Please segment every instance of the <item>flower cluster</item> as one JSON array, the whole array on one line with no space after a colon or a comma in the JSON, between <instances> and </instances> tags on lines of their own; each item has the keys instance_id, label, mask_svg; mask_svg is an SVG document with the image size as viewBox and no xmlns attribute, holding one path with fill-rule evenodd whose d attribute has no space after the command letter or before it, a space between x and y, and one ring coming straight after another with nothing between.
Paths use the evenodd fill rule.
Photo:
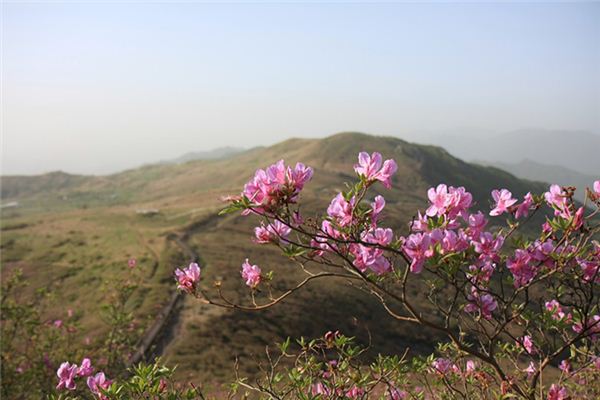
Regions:
<instances>
[{"instance_id":1,"label":"flower cluster","mask_svg":"<svg viewBox=\"0 0 600 400\"><path fill-rule=\"evenodd\" d=\"M242 266L241 276L245 281L248 286L252 288L256 288L260 284L261 280L261 268L257 265L251 265L248 259L246 259Z\"/></svg>"},{"instance_id":2,"label":"flower cluster","mask_svg":"<svg viewBox=\"0 0 600 400\"><path fill-rule=\"evenodd\" d=\"M573 201L574 188L553 185L542 195L530 193L515 195L506 187L491 190L490 210L474 210L474 196L463 187L441 183L427 190L428 204L418 212L404 235L397 234L382 222L386 201L382 195L369 196L369 190L379 182L390 190L392 177L398 168L393 159L383 160L382 154L361 152L354 167L359 179L345 190L335 193L323 215L304 219L297 204L298 194L313 171L299 163L293 171L281 161L257 173L227 212L242 210L243 214L253 213L263 219L254 230L254 243L275 245L301 266L307 278L277 297L273 295L271 284L268 291L255 290L264 278L271 283L273 272L263 275L260 267L245 260L240 275L252 291L253 308L258 309L275 304L311 280L329 276L342 277L377 297L393 318L435 328L439 332L447 333L451 343L440 346L443 357L432 358L416 370L429 376L421 385L410 385L405 377L396 382L386 376L388 398L392 399L413 398L437 398L438 393L429 386L431 377L451 392L457 387L465 390L461 397L482 396L500 397L504 396L531 397L527 381L536 384L549 363L558 363L568 347L583 342L578 354L562 361L559 369L569 378L595 375L590 368L600 335L600 310L593 285L600 282L600 244L592 240L599 227L591 222L594 215ZM341 360L325 360L303 395L342 398L363 398L370 394L366 380L336 380L340 373ZM543 397L566 400L573 388L562 379L552 386L544 377ZM550 207L553 215L543 210L546 218L539 235L517 231L523 224L538 220L535 215L545 204ZM595 181L587 197L600 206L600 181ZM324 341L327 351L339 345L341 336L328 333ZM421 309L421 301L428 301L431 308ZM309 367L297 373L314 374ZM384 377L385 368L372 375ZM464 356L478 358L481 365ZM560 340L569 345L560 349ZM477 388L487 391L485 395L477 392ZM419 293L424 284L427 291Z\"/></svg>"},{"instance_id":3,"label":"flower cluster","mask_svg":"<svg viewBox=\"0 0 600 400\"><path fill-rule=\"evenodd\" d=\"M195 293L196 286L200 279L200 266L196 263L190 263L188 267L183 269L179 269L179 268L175 270L175 276L178 284L177 288L191 294Z\"/></svg>"},{"instance_id":4,"label":"flower cluster","mask_svg":"<svg viewBox=\"0 0 600 400\"><path fill-rule=\"evenodd\" d=\"M56 387L58 390L65 389L72 391L77 387L75 379L79 377L83 378L87 378L86 383L91 393L97 398L103 400L108 398L102 393L111 386L112 382L108 380L103 372L99 372L94 375L94 369L89 358L84 358L82 361L80 366L67 362L63 362L58 369L56 373L59 381Z\"/></svg>"},{"instance_id":5,"label":"flower cluster","mask_svg":"<svg viewBox=\"0 0 600 400\"><path fill-rule=\"evenodd\" d=\"M354 165L355 172L369 183L376 181L380 181L387 189L391 188L391 176L394 175L397 170L397 165L395 161L391 159L385 160L382 164L382 157L380 153L375 152L370 155L365 152L360 152L358 156L358 163Z\"/></svg>"},{"instance_id":6,"label":"flower cluster","mask_svg":"<svg viewBox=\"0 0 600 400\"><path fill-rule=\"evenodd\" d=\"M312 177L313 173L313 169L301 163L297 163L295 168L286 167L282 159L264 170L262 169L257 170L254 176L245 186L242 195L248 199L258 210L270 210L275 209L284 202L291 203L295 202L300 192L304 186Z\"/></svg>"}]
</instances>

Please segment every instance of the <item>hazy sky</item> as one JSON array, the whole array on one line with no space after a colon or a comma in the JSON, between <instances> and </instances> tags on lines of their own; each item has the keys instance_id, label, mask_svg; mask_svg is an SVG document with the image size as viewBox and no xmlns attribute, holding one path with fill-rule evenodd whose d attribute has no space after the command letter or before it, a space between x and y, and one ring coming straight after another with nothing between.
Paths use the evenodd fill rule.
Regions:
<instances>
[{"instance_id":1,"label":"hazy sky","mask_svg":"<svg viewBox=\"0 0 600 400\"><path fill-rule=\"evenodd\" d=\"M319 137L346 130L403 136L415 131L478 127L499 131L528 127L600 131L600 3L405 4L295 4L273 3L251 4L166 3L4 2L2 12L2 174L37 173L58 169L78 173L108 173L192 151L206 150L225 145L246 147L273 143L292 136Z\"/></svg>"}]
</instances>

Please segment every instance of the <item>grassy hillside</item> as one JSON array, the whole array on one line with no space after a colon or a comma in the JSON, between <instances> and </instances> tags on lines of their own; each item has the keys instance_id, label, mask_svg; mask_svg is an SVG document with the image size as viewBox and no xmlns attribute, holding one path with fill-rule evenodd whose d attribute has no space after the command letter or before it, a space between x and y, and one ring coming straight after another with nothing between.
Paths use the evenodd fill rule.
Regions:
<instances>
[{"instance_id":1,"label":"grassy hillside","mask_svg":"<svg viewBox=\"0 0 600 400\"><path fill-rule=\"evenodd\" d=\"M145 327L161 305L167 301L173 288L172 269L184 263L186 256L168 237L174 233L182 237L201 256L205 286L209 288L213 280L222 280L225 295L247 302L249 293L239 276L240 265L247 256L266 271L273 270L282 280L279 290L299 279L297 268L273 251L251 243L254 218L237 216L216 217L221 195L238 193L254 171L282 158L289 163L301 161L315 169L315 175L303 193L305 205L303 212L308 216L323 212L331 199L353 175L352 167L359 151L377 151L397 161L399 169L393 180L393 190L376 187L386 198L385 224L402 234L418 208L424 209L426 189L441 182L468 187L483 210L488 208L490 190L504 186L520 196L529 190L541 192L544 186L520 180L502 170L464 163L437 147L411 144L395 138L370 136L357 133L343 133L322 140L291 139L273 146L245 151L226 159L194 161L175 165L153 165L105 177L81 177L52 174L38 177L2 177L2 202L19 201L20 207L2 210L1 259L4 279L10 269L21 267L31 281L31 288L52 287L61 299L46 313L54 318L67 307L86 310L81 337L88 335L101 336L104 332L94 313L103 297L102 282L125 267L128 257L136 257L140 262L142 290L134 301L140 327ZM339 329L366 342L370 333L374 345L371 352L398 352L408 346L415 351L428 350L434 336L421 328L389 321L378 304L342 281L310 286L279 306L264 312L253 313L225 311L204 306L188 297L164 344L163 355L169 363L179 364L178 376L218 384L231 379L235 357L239 357L242 372L255 373L254 357L263 353L264 347L291 335L317 336L331 329ZM143 209L158 209L158 214L147 217L136 212ZM413 289L412 296L424 296Z\"/></svg>"}]
</instances>

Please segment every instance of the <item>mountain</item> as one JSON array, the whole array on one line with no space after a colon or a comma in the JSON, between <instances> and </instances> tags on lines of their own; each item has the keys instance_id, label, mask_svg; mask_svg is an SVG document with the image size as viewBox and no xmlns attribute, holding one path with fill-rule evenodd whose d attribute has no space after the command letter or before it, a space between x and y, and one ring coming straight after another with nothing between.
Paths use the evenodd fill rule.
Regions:
<instances>
[{"instance_id":1,"label":"mountain","mask_svg":"<svg viewBox=\"0 0 600 400\"><path fill-rule=\"evenodd\" d=\"M342 133L323 139L291 139L269 147L250 149L224 159L191 161L184 164L153 165L102 177L75 177L54 188L46 175L25 180L15 177L3 179L4 201L19 201L19 207L2 212L1 258L4 276L19 266L31 282L30 292L39 287L49 287L59 294L59 302L45 312L48 318L59 318L67 307L82 310L80 339L88 335L98 343L106 330L95 314L106 293L98 288L126 269L128 257L137 257L136 280L140 281L140 290L131 302L140 332L148 326L152 318L169 299L174 288L172 270L189 262L189 249L199 254L204 286L209 293L216 295L212 282L220 280L223 295L235 301L250 302L249 292L240 278L241 263L247 258L267 272L273 270L278 282L273 289L277 294L304 278L299 266L282 257L274 248L258 246L251 241L256 218L237 215L217 216L223 195L239 193L254 171L282 159L291 164L301 161L315 169L314 177L302 193L304 216L308 218L325 211L330 201L354 175L352 167L359 151L378 151L399 163L391 191L377 184L374 192L384 194L387 202L384 224L399 234L406 234L409 220L426 207L426 189L441 182L468 188L481 209L489 208L491 189L506 187L519 197L529 190L540 193L546 185L522 180L500 169L467 163L452 156L440 147L412 144L397 138L372 136L359 133ZM293 336L317 337L329 330L340 330L366 343L372 338L371 353L398 353L408 346L415 352L430 351L437 334L420 327L391 321L377 301L341 281L316 281L275 307L261 312L247 312L209 307L188 296L167 329L158 351L168 363L179 365L177 376L209 384L219 384L231 380L235 358L239 357L240 374L256 374L255 356L260 358L266 346ZM407 293L416 299L423 298L424 292L412 286ZM137 214L139 209L156 211L149 215ZM45 183L39 191L35 186L36 182ZM28 191L17 190L27 182Z\"/></svg>"},{"instance_id":2,"label":"mountain","mask_svg":"<svg viewBox=\"0 0 600 400\"><path fill-rule=\"evenodd\" d=\"M511 164L517 164L527 159L540 164L560 166L584 174L598 176L600 169L600 159L597 155L600 148L600 135L584 131L547 130L535 129L522 129L504 133L470 130L463 132L455 130L444 132L422 132L407 134L406 137L416 142L433 144L441 146L448 150L452 155L467 160L479 160L492 164L499 162Z\"/></svg>"},{"instance_id":3,"label":"mountain","mask_svg":"<svg viewBox=\"0 0 600 400\"><path fill-rule=\"evenodd\" d=\"M592 187L594 181L600 178L599 174L595 176L585 174L563 167L556 165L549 165L543 164L530 160L524 160L515 164L497 162L492 165L509 172L518 177L534 181L554 183L564 186L573 186L577 188L575 196L578 200L583 202L585 197L585 187Z\"/></svg>"},{"instance_id":4,"label":"mountain","mask_svg":"<svg viewBox=\"0 0 600 400\"><path fill-rule=\"evenodd\" d=\"M243 151L243 148L233 147L223 147L208 151L190 152L171 160L163 161L163 163L172 163L179 164L197 160L212 160L219 159L228 158L234 155Z\"/></svg>"}]
</instances>

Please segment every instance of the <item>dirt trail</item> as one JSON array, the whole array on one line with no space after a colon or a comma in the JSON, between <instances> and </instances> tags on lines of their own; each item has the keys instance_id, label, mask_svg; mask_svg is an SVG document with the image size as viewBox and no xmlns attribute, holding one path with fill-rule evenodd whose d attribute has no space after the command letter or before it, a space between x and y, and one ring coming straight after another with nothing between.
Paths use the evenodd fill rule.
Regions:
<instances>
[{"instance_id":1,"label":"dirt trail","mask_svg":"<svg viewBox=\"0 0 600 400\"><path fill-rule=\"evenodd\" d=\"M166 347L177 337L177 333L181 328L181 320L180 316L185 300L184 294L178 290L174 289L169 301L157 315L154 322L148 329L136 345L136 351L130 359L128 364L132 365L144 360L151 360L164 354ZM198 262L199 256L197 253L187 242L191 234L212 224L218 219L215 214L188 225L180 234L172 233L168 234L166 239L175 243L186 255L190 262Z\"/></svg>"}]
</instances>

